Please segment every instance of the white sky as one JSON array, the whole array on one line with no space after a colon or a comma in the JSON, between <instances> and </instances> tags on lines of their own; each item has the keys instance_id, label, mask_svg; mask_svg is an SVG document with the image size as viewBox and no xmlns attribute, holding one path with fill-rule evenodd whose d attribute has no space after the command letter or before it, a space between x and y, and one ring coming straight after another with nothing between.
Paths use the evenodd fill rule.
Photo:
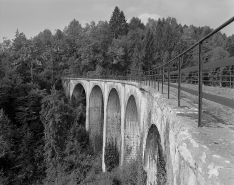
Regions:
<instances>
[{"instance_id":1,"label":"white sky","mask_svg":"<svg viewBox=\"0 0 234 185\"><path fill-rule=\"evenodd\" d=\"M178 23L197 26L203 26L207 25L212 28L216 28L229 19L234 15L234 0L0 0L0 43L5 35L8 39L13 39L17 28L29 38L34 36L45 29L50 29L54 33L56 28L62 30L74 19L78 20L83 25L87 22L95 21L96 23L100 20L105 20L109 21L115 6L117 6L124 12L126 19L130 20L133 16L141 18L143 22L147 21L148 17L156 18L167 18L168 16L175 17ZM228 37L234 33L234 21L229 27L224 28L222 32L226 33Z\"/></svg>"}]
</instances>

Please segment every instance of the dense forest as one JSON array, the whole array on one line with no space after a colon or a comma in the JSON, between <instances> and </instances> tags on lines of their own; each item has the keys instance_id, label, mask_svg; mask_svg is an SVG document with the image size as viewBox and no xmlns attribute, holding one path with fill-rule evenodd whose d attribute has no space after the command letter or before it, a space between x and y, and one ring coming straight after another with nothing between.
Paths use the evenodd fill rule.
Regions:
<instances>
[{"instance_id":1,"label":"dense forest","mask_svg":"<svg viewBox=\"0 0 234 185\"><path fill-rule=\"evenodd\" d=\"M61 77L92 76L108 74L123 75L128 71L138 69L144 71L154 68L166 62L191 46L200 39L212 31L209 26L201 27L182 25L178 23L176 19L171 17L155 20L149 18L147 23L143 24L139 18L133 17L128 23L123 12L116 6L109 21L92 22L82 27L78 20L73 20L62 31L58 29L53 33L47 28L34 37L29 39L17 30L13 40L4 39L0 46L0 184L8 185L71 184L105 184L104 180L115 184L140 183L134 171L128 170L127 176L122 178L113 175L101 174L101 161L100 154L94 154L89 143L89 138L84 126L85 114L85 105L72 105L68 98L64 94L61 82ZM204 62L209 62L229 57L234 56L234 34L228 37L220 31L204 42L202 50ZM198 58L197 49L195 49L185 55L183 67L197 66ZM95 174L102 175L96 178Z\"/></svg>"}]
</instances>

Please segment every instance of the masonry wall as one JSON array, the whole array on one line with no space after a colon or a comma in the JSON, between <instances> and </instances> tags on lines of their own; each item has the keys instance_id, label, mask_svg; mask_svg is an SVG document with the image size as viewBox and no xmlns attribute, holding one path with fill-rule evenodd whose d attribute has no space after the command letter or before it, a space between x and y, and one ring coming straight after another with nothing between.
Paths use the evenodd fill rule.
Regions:
<instances>
[{"instance_id":1,"label":"masonry wall","mask_svg":"<svg viewBox=\"0 0 234 185\"><path fill-rule=\"evenodd\" d=\"M140 145L140 133L139 126L140 128L138 116L139 118L139 113L137 107L135 98L132 94L127 101L124 126L124 156L123 156L125 161L129 161L137 158L137 155L138 149Z\"/></svg>"}]
</instances>

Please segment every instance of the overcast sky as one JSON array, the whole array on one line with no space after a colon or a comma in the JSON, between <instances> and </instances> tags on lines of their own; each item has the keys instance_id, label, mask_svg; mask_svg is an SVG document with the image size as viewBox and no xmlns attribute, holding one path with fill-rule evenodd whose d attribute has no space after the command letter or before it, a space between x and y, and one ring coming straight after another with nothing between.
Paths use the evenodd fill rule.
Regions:
<instances>
[{"instance_id":1,"label":"overcast sky","mask_svg":"<svg viewBox=\"0 0 234 185\"><path fill-rule=\"evenodd\" d=\"M149 16L155 19L162 18L175 17L178 23L197 26L203 26L207 25L212 28L216 28L229 19L234 15L234 0L0 0L0 43L5 35L8 39L13 39L17 28L29 38L34 36L45 29L50 29L54 33L56 28L62 30L74 19L78 20L83 26L87 22L105 20L109 21L115 6L117 6L124 12L126 19L131 19L133 16L141 18L143 22L146 22ZM227 36L234 34L234 22L222 31L227 34Z\"/></svg>"}]
</instances>

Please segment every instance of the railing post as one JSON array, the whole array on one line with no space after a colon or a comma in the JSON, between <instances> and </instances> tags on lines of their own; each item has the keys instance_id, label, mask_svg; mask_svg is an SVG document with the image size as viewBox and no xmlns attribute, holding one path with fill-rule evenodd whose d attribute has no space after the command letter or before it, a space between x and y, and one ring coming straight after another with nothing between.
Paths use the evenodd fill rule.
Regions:
<instances>
[{"instance_id":1,"label":"railing post","mask_svg":"<svg viewBox=\"0 0 234 185\"><path fill-rule=\"evenodd\" d=\"M152 86L154 89L154 70L152 70L151 80L152 82Z\"/></svg>"},{"instance_id":2,"label":"railing post","mask_svg":"<svg viewBox=\"0 0 234 185\"><path fill-rule=\"evenodd\" d=\"M178 107L180 107L180 100L181 96L180 98L181 94L181 61L182 57L179 57L179 62L178 67L179 67L178 82Z\"/></svg>"},{"instance_id":3,"label":"railing post","mask_svg":"<svg viewBox=\"0 0 234 185\"><path fill-rule=\"evenodd\" d=\"M149 78L149 87L151 84L151 71L149 71L148 80Z\"/></svg>"},{"instance_id":4,"label":"railing post","mask_svg":"<svg viewBox=\"0 0 234 185\"><path fill-rule=\"evenodd\" d=\"M150 70L148 73L148 86L150 86Z\"/></svg>"},{"instance_id":5,"label":"railing post","mask_svg":"<svg viewBox=\"0 0 234 185\"><path fill-rule=\"evenodd\" d=\"M142 85L143 72L143 70L141 74L140 72L140 84Z\"/></svg>"},{"instance_id":6,"label":"railing post","mask_svg":"<svg viewBox=\"0 0 234 185\"><path fill-rule=\"evenodd\" d=\"M160 75L159 77L160 69L158 67L158 92L159 90L159 79Z\"/></svg>"},{"instance_id":7,"label":"railing post","mask_svg":"<svg viewBox=\"0 0 234 185\"><path fill-rule=\"evenodd\" d=\"M156 71L155 69L154 76L154 87L156 90Z\"/></svg>"},{"instance_id":8,"label":"railing post","mask_svg":"<svg viewBox=\"0 0 234 185\"><path fill-rule=\"evenodd\" d=\"M147 86L149 86L149 72L147 70Z\"/></svg>"},{"instance_id":9,"label":"railing post","mask_svg":"<svg viewBox=\"0 0 234 185\"><path fill-rule=\"evenodd\" d=\"M201 43L200 41L198 47L199 45L199 88L198 92L199 90L199 95L198 110L198 127L204 126L202 124L202 98L203 94L202 89L203 78L202 74L203 70L203 64L201 54L202 41Z\"/></svg>"},{"instance_id":10,"label":"railing post","mask_svg":"<svg viewBox=\"0 0 234 185\"><path fill-rule=\"evenodd\" d=\"M231 67L232 67L231 65L229 70L230 72L230 88L232 88L231 85Z\"/></svg>"},{"instance_id":11,"label":"railing post","mask_svg":"<svg viewBox=\"0 0 234 185\"><path fill-rule=\"evenodd\" d=\"M164 65L162 68L162 95L163 93L163 89L164 77Z\"/></svg>"},{"instance_id":12,"label":"railing post","mask_svg":"<svg viewBox=\"0 0 234 185\"><path fill-rule=\"evenodd\" d=\"M140 83L139 72L137 69L137 83Z\"/></svg>"},{"instance_id":13,"label":"railing post","mask_svg":"<svg viewBox=\"0 0 234 185\"><path fill-rule=\"evenodd\" d=\"M149 71L149 77L148 75L149 83L149 87L151 84L151 71Z\"/></svg>"},{"instance_id":14,"label":"railing post","mask_svg":"<svg viewBox=\"0 0 234 185\"><path fill-rule=\"evenodd\" d=\"M154 70L152 70L152 77L151 75L152 86L154 89Z\"/></svg>"},{"instance_id":15,"label":"railing post","mask_svg":"<svg viewBox=\"0 0 234 185\"><path fill-rule=\"evenodd\" d=\"M168 64L168 100L170 97L170 61Z\"/></svg>"},{"instance_id":16,"label":"railing post","mask_svg":"<svg viewBox=\"0 0 234 185\"><path fill-rule=\"evenodd\" d=\"M147 70L145 73L145 85L147 85Z\"/></svg>"},{"instance_id":17,"label":"railing post","mask_svg":"<svg viewBox=\"0 0 234 185\"><path fill-rule=\"evenodd\" d=\"M147 72L145 72L145 78L144 76L145 80L145 85L147 85Z\"/></svg>"},{"instance_id":18,"label":"railing post","mask_svg":"<svg viewBox=\"0 0 234 185\"><path fill-rule=\"evenodd\" d=\"M69 79L69 83L68 81L69 85L69 98L71 101L70 89L70 77Z\"/></svg>"},{"instance_id":19,"label":"railing post","mask_svg":"<svg viewBox=\"0 0 234 185\"><path fill-rule=\"evenodd\" d=\"M143 84L147 85L147 71L145 71L144 79L145 83Z\"/></svg>"}]
</instances>

